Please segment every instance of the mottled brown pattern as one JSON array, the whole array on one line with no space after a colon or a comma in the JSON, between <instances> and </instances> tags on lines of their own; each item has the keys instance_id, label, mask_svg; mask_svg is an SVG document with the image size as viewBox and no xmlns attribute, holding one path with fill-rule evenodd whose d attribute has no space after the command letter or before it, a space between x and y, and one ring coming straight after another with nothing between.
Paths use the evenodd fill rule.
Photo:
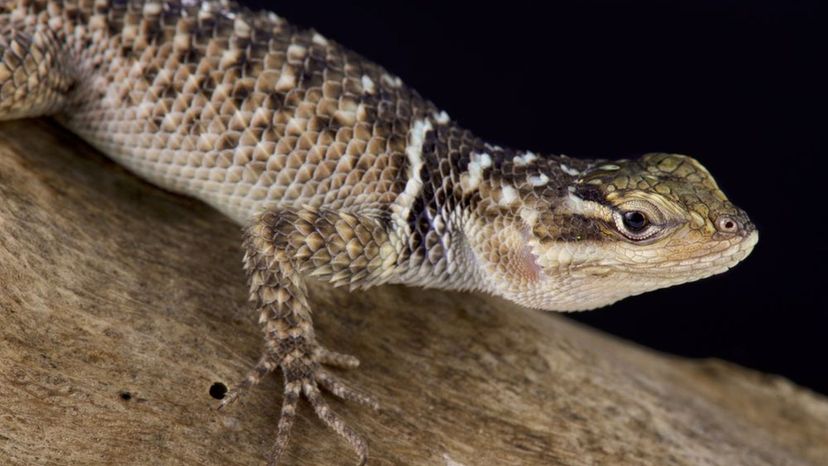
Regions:
<instances>
[{"instance_id":1,"label":"mottled brown pattern","mask_svg":"<svg viewBox=\"0 0 828 466\"><path fill-rule=\"evenodd\" d=\"M721 273L747 256L759 237L746 215L727 200L705 169L695 159L673 154L650 154L633 161L578 160L563 156L545 156L486 144L403 84L399 78L312 30L299 30L271 12L251 12L228 0L85 0L17 0L0 2L0 119L50 115L125 167L160 187L203 200L247 228L245 265L265 336L264 355L228 400L279 367L285 377L285 398L271 462L277 462L286 447L299 397L305 397L323 421L348 441L364 463L367 444L329 409L318 392L320 386L339 396L374 406L372 399L345 386L322 368L323 364L355 367L356 359L323 349L316 343L307 295L308 277L355 289L391 283L491 292L527 306L552 310L581 310L606 305L624 297ZM642 219L641 229L633 232L624 219L631 213Z\"/></svg>"},{"instance_id":2,"label":"mottled brown pattern","mask_svg":"<svg viewBox=\"0 0 828 466\"><path fill-rule=\"evenodd\" d=\"M299 30L274 15L254 14L228 2L116 2L50 2L24 1L5 3L14 12L3 19L15 29L15 15L25 14L24 22L37 22L37 33L32 34L28 24L19 35L41 37L50 49L61 49L67 66L53 66L51 59L37 63L49 79L71 81L77 87L62 93L54 92L51 80L27 85L25 95L50 103L36 108L30 101L4 101L4 106L20 107L30 114L63 110L58 116L65 125L138 174L163 187L203 199L242 223L268 202L297 206L307 204L346 207L368 203L391 203L404 185L406 135L413 120L431 115L436 109L379 67L346 50L313 31ZM10 58L16 49L30 50L24 38L4 48ZM8 58L4 66L20 74L27 71Z\"/></svg>"}]
</instances>

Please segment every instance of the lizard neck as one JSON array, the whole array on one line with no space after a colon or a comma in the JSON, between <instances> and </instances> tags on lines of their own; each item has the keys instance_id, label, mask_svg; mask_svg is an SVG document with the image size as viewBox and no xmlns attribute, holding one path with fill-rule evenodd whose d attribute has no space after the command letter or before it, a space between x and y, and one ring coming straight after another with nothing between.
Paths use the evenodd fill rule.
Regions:
<instances>
[{"instance_id":1,"label":"lizard neck","mask_svg":"<svg viewBox=\"0 0 828 466\"><path fill-rule=\"evenodd\" d=\"M539 216L564 199L580 174L589 167L590 161L573 159L563 156L541 156L531 152L510 149L486 143L436 113L431 117L413 121L408 132L406 179L405 188L391 207L393 224L402 252L398 264L400 273L396 281L407 284L455 289L479 289L503 295L504 285L499 278L520 275L530 277L539 273L526 248L526 236Z\"/></svg>"}]
</instances>

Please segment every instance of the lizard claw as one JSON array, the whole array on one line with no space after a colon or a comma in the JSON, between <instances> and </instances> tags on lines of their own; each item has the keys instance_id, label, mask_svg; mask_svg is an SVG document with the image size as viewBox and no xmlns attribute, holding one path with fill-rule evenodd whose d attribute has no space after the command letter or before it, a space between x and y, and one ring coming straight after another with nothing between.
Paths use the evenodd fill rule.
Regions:
<instances>
[{"instance_id":1,"label":"lizard claw","mask_svg":"<svg viewBox=\"0 0 828 466\"><path fill-rule=\"evenodd\" d=\"M341 367L356 367L358 360L354 357L333 352L318 346L312 351L293 353L283 359L280 365L285 379L285 389L280 419L275 440L269 456L269 465L276 465L287 447L299 399L302 395L309 402L318 417L330 428L345 439L359 457L359 464L363 465L367 460L368 449L365 440L351 428L332 410L324 399L319 389L319 385L342 399L354 401L379 410L379 403L373 398L349 387L321 367L321 362Z\"/></svg>"},{"instance_id":2,"label":"lizard claw","mask_svg":"<svg viewBox=\"0 0 828 466\"><path fill-rule=\"evenodd\" d=\"M268 351L247 374L244 379L231 388L219 406L219 410L235 402L244 391L259 383L264 376L280 367L283 373L285 382L282 407L275 440L268 456L268 465L276 466L289 443L290 435L294 423L299 400L303 396L308 400L317 415L324 423L347 441L359 458L359 465L363 465L367 460L367 444L364 439L346 424L328 405L319 389L321 387L341 399L359 403L379 411L379 403L376 399L349 386L323 368L322 364L343 368L358 368L359 360L352 356L331 351L316 344L314 349L309 351L305 348L296 348L290 353L278 359Z\"/></svg>"}]
</instances>

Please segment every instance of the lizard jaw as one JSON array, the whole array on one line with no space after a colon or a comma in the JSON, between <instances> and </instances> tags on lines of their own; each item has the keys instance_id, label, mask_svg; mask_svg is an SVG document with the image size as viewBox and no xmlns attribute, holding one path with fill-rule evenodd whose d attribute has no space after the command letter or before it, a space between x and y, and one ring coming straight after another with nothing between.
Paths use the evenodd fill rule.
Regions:
<instances>
[{"instance_id":1,"label":"lizard jaw","mask_svg":"<svg viewBox=\"0 0 828 466\"><path fill-rule=\"evenodd\" d=\"M622 299L658 289L699 280L728 271L748 256L757 244L759 235L755 228L742 234L709 244L707 248L675 251L675 258L658 262L629 261L628 251L599 242L587 242L577 245L566 243L541 244L531 239L527 242L526 253L522 255L523 269L537 270L533 280L522 280L520 284L505 284L506 289L497 293L519 304L532 308L553 311L580 311L604 307Z\"/></svg>"}]
</instances>

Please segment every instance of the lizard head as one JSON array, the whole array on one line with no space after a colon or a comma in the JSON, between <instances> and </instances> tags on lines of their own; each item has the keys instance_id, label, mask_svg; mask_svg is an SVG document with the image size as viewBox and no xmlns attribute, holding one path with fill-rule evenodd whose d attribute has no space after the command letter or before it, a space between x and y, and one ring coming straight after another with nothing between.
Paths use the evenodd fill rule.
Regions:
<instances>
[{"instance_id":1,"label":"lizard head","mask_svg":"<svg viewBox=\"0 0 828 466\"><path fill-rule=\"evenodd\" d=\"M581 310L607 305L625 297L703 278L726 271L748 255L758 240L758 233L746 214L727 199L707 170L697 160L683 155L653 153L634 160L588 162L571 159L546 159L522 178L514 169L511 180L522 201L512 209L511 220L495 229L490 242L497 245L494 292L524 305L551 310ZM537 176L551 177L543 173L559 173L560 183L538 183Z\"/></svg>"}]
</instances>

